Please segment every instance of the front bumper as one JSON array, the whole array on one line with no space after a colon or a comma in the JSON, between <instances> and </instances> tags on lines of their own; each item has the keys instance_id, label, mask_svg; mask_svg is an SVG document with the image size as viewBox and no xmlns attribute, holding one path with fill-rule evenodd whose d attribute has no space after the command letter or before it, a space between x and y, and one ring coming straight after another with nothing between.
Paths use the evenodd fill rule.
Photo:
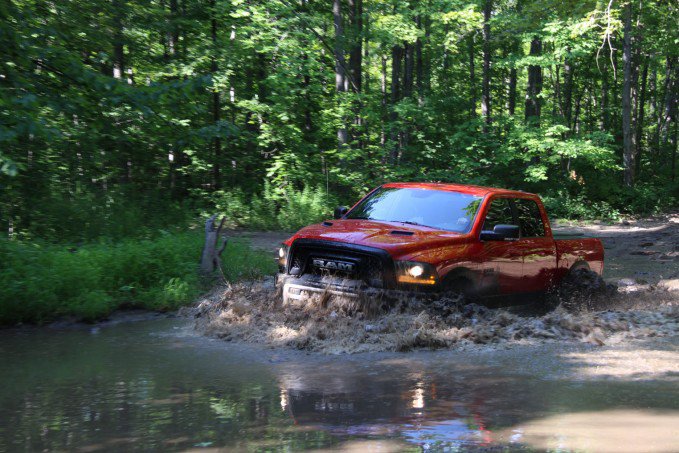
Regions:
<instances>
[{"instance_id":1,"label":"front bumper","mask_svg":"<svg viewBox=\"0 0 679 453\"><path fill-rule=\"evenodd\" d=\"M276 284L282 291L283 303L287 304L291 302L301 302L315 296L328 295L342 298L355 299L362 297L390 300L419 299L431 299L441 295L430 288L412 288L386 289L371 287L361 280L344 279L328 276L305 275L301 277L293 276L279 272L276 279Z\"/></svg>"}]
</instances>

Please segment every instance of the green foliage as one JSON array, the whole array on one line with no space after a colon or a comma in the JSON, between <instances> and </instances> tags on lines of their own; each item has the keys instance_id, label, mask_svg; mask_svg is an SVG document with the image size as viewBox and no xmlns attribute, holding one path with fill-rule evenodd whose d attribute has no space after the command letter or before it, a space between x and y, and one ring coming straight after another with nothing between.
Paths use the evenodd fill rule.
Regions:
<instances>
[{"instance_id":1,"label":"green foliage","mask_svg":"<svg viewBox=\"0 0 679 453\"><path fill-rule=\"evenodd\" d=\"M90 321L104 318L117 308L143 308L155 310L173 310L194 300L204 288L198 278L197 267L203 239L201 232L185 232L165 235L151 240L125 240L115 243L92 244L78 247L0 240L0 286L4 289L0 294L0 324L14 324L20 322L44 323L61 316L72 315L81 320ZM247 243L231 239L223 255L223 265L227 279L233 281L244 278L256 278L275 272L275 265L268 254L251 250Z\"/></svg>"},{"instance_id":2,"label":"green foliage","mask_svg":"<svg viewBox=\"0 0 679 453\"><path fill-rule=\"evenodd\" d=\"M318 185L315 189L307 185L301 190L290 188L274 190L270 184L264 183L264 189L261 193L248 196L240 188L232 191L219 191L214 196L214 207L217 212L224 213L231 226L247 227L252 229L293 231L311 223L318 222L331 216L333 208L337 205L336 197L328 196L324 187Z\"/></svg>"},{"instance_id":3,"label":"green foliage","mask_svg":"<svg viewBox=\"0 0 679 453\"><path fill-rule=\"evenodd\" d=\"M583 190L570 192L560 189L542 197L549 215L553 218L574 219L588 220L593 219L618 220L624 216L637 215L653 215L675 209L679 202L677 198L677 187L653 187L645 185L629 189L617 189L615 194L604 199L599 199Z\"/></svg>"},{"instance_id":4,"label":"green foliage","mask_svg":"<svg viewBox=\"0 0 679 453\"><path fill-rule=\"evenodd\" d=\"M58 194L48 194L45 199L36 200L33 209L20 216L16 216L13 220L20 222L24 221L23 215L27 215L32 226L30 231L20 230L18 236L22 239L38 239L54 241L85 242L95 241L104 238L108 240L118 240L128 238L147 238L170 232L181 232L194 220L195 215L191 203L187 201L183 202L169 199L156 191L149 191L140 196L129 190L112 190L105 194L84 193L76 197L65 197Z\"/></svg>"},{"instance_id":5,"label":"green foliage","mask_svg":"<svg viewBox=\"0 0 679 453\"><path fill-rule=\"evenodd\" d=\"M573 196L566 192L561 191L552 196L547 196L543 197L543 201L548 212L551 218L556 219L597 219L618 220L621 216L621 212L610 204L604 201L594 201L588 200L584 194Z\"/></svg>"},{"instance_id":6,"label":"green foliage","mask_svg":"<svg viewBox=\"0 0 679 453\"><path fill-rule=\"evenodd\" d=\"M292 229L327 215L338 199L348 204L388 179L469 182L536 191L554 197L648 211L622 188L622 51L623 8L629 3L581 1L494 1L489 21L490 41L484 42L484 2L457 0L362 0L362 26L347 2L341 2L344 35L335 36L331 2L239 1L214 0L214 8L201 1L62 1L14 0L0 5L0 228L15 237L73 242L155 236L159 231L185 227L199 213L218 207L237 225L266 229ZM635 194L666 192L676 198L677 160L678 9L675 3L650 0L634 6L634 122L639 121ZM524 120L529 67L539 65L541 117ZM363 75L338 93L335 84L339 68ZM490 122L483 117L480 100L485 70L490 102ZM337 132L345 127L348 143L339 145ZM539 54L529 52L533 39L543 44ZM335 45L345 61L335 61Z\"/></svg>"}]
</instances>

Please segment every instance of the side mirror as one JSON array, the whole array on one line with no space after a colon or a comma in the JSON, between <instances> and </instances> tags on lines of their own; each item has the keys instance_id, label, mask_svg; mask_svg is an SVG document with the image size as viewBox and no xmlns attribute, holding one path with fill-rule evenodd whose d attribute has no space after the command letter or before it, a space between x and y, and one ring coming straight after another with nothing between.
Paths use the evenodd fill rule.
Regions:
<instances>
[{"instance_id":1,"label":"side mirror","mask_svg":"<svg viewBox=\"0 0 679 453\"><path fill-rule=\"evenodd\" d=\"M340 206L335 208L334 213L334 219L340 219L348 212L349 208L346 206Z\"/></svg>"},{"instance_id":2,"label":"side mirror","mask_svg":"<svg viewBox=\"0 0 679 453\"><path fill-rule=\"evenodd\" d=\"M494 227L493 231L482 231L479 239L486 241L499 241L510 240L519 238L520 230L519 226L515 225L499 224Z\"/></svg>"}]
</instances>

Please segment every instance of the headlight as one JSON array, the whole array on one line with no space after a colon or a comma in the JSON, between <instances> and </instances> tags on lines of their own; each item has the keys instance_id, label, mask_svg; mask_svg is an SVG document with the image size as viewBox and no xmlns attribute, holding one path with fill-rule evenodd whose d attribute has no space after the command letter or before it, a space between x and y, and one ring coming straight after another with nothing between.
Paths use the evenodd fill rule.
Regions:
<instances>
[{"instance_id":1,"label":"headlight","mask_svg":"<svg viewBox=\"0 0 679 453\"><path fill-rule=\"evenodd\" d=\"M277 260L279 267L281 271L285 268L287 259L288 248L289 247L284 244L282 244L277 253Z\"/></svg>"},{"instance_id":2,"label":"headlight","mask_svg":"<svg viewBox=\"0 0 679 453\"><path fill-rule=\"evenodd\" d=\"M438 280L438 276L435 267L427 263L414 262L408 261L396 261L397 282L401 283L435 285Z\"/></svg>"},{"instance_id":3,"label":"headlight","mask_svg":"<svg viewBox=\"0 0 679 453\"><path fill-rule=\"evenodd\" d=\"M424 268L420 265L414 265L407 270L407 273L411 276L415 278L417 278L421 277L424 272Z\"/></svg>"}]
</instances>

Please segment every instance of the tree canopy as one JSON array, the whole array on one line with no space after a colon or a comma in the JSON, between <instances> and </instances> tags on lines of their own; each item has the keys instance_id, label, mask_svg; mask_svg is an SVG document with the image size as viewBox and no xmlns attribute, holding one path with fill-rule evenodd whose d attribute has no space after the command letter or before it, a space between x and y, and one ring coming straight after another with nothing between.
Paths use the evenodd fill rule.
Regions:
<instances>
[{"instance_id":1,"label":"tree canopy","mask_svg":"<svg viewBox=\"0 0 679 453\"><path fill-rule=\"evenodd\" d=\"M330 199L350 200L388 179L478 183L540 192L564 215L595 215L669 208L677 205L677 135L679 88L679 16L677 3L672 1L436 0L65 0L61 1L11 0L0 3L0 208L5 231L47 234L42 226L59 224L79 206L93 216L110 216L114 205L126 207L145 198L164 206L189 200L193 206L210 206L228 200L244 209L255 204L266 210L290 201L290 194L313 189Z\"/></svg>"}]
</instances>

